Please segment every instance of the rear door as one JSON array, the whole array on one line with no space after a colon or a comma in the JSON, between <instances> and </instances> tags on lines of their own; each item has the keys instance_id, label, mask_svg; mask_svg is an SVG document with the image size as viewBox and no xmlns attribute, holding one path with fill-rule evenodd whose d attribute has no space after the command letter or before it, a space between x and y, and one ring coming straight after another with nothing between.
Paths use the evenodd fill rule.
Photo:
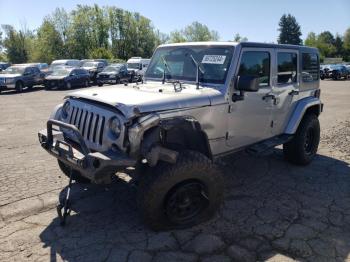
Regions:
<instances>
[{"instance_id":1,"label":"rear door","mask_svg":"<svg viewBox=\"0 0 350 262\"><path fill-rule=\"evenodd\" d=\"M274 135L282 134L292 112L295 104L298 99L299 93L300 76L298 75L299 69L299 54L298 50L282 49L275 49L276 54L275 57L275 64L278 65L274 68L274 72L272 92L275 97L272 112L272 131Z\"/></svg>"}]
</instances>

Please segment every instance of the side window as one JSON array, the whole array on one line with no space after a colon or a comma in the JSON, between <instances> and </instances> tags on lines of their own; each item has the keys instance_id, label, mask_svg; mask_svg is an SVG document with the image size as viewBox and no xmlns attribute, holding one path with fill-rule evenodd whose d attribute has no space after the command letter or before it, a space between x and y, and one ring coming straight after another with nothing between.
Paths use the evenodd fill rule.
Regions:
<instances>
[{"instance_id":1,"label":"side window","mask_svg":"<svg viewBox=\"0 0 350 262\"><path fill-rule=\"evenodd\" d=\"M302 53L302 78L303 82L308 82L317 81L319 78L319 59L317 54L313 53Z\"/></svg>"},{"instance_id":2,"label":"side window","mask_svg":"<svg viewBox=\"0 0 350 262\"><path fill-rule=\"evenodd\" d=\"M35 67L36 68L32 68L33 72L33 73L37 74L41 73L40 72L39 68Z\"/></svg>"},{"instance_id":3,"label":"side window","mask_svg":"<svg viewBox=\"0 0 350 262\"><path fill-rule=\"evenodd\" d=\"M277 77L278 84L281 85L291 83L296 83L297 81L297 54L295 53L279 52L277 55L278 68Z\"/></svg>"},{"instance_id":4,"label":"side window","mask_svg":"<svg viewBox=\"0 0 350 262\"><path fill-rule=\"evenodd\" d=\"M269 86L270 78L270 60L271 60L269 52L263 51L246 51L242 54L239 71L238 75L241 76L254 76L259 78L259 86L263 87L265 86Z\"/></svg>"}]
</instances>

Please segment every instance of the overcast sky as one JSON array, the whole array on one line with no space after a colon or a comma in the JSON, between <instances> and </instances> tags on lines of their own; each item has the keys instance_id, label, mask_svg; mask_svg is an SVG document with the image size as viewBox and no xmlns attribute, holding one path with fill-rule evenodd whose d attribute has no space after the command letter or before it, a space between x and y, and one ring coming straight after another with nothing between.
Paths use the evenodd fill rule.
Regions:
<instances>
[{"instance_id":1,"label":"overcast sky","mask_svg":"<svg viewBox=\"0 0 350 262\"><path fill-rule=\"evenodd\" d=\"M335 34L343 34L350 25L350 0L316 0L294 0L290 1L274 0L253 1L249 0L240 1L228 0L200 0L196 1L186 0L169 1L155 0L139 1L133 0L127 1L113 0L93 1L87 0L83 1L69 0L52 1L46 0L0 0L0 24L10 24L20 29L23 25L30 29L36 29L41 23L43 18L50 13L57 7L62 7L69 11L73 9L78 4L84 4L91 5L95 3L101 6L112 5L131 11L136 11L152 20L155 27L164 33L168 33L176 29L180 29L194 21L198 21L207 25L210 29L218 31L222 40L230 40L236 32L252 41L276 42L278 34L278 23L282 14L289 13L295 16L301 27L304 40L308 32L313 31L317 33L328 30Z\"/></svg>"}]
</instances>

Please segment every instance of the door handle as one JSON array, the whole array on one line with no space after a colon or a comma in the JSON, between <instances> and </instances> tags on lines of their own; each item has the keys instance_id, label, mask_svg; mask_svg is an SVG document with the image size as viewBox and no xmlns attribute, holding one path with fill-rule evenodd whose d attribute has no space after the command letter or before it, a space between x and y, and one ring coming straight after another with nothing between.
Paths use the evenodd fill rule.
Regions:
<instances>
[{"instance_id":1,"label":"door handle","mask_svg":"<svg viewBox=\"0 0 350 262\"><path fill-rule=\"evenodd\" d=\"M293 90L288 93L288 94L292 96L297 95L299 95L299 91L297 90Z\"/></svg>"},{"instance_id":2,"label":"door handle","mask_svg":"<svg viewBox=\"0 0 350 262\"><path fill-rule=\"evenodd\" d=\"M265 100L269 98L271 98L273 100L273 104L276 105L278 104L278 100L276 96L273 94L267 94L261 98L264 100Z\"/></svg>"}]
</instances>

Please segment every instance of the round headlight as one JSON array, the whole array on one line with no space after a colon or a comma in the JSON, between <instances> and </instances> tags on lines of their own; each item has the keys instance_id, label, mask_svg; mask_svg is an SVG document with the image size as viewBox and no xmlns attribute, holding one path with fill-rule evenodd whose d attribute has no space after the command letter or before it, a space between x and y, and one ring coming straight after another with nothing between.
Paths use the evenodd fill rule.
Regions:
<instances>
[{"instance_id":1,"label":"round headlight","mask_svg":"<svg viewBox=\"0 0 350 262\"><path fill-rule=\"evenodd\" d=\"M70 102L68 101L66 101L63 106L62 109L62 114L63 118L67 118L70 108Z\"/></svg>"},{"instance_id":2,"label":"round headlight","mask_svg":"<svg viewBox=\"0 0 350 262\"><path fill-rule=\"evenodd\" d=\"M116 117L114 117L110 119L109 126L111 132L118 138L121 132L121 124L120 120Z\"/></svg>"}]
</instances>

